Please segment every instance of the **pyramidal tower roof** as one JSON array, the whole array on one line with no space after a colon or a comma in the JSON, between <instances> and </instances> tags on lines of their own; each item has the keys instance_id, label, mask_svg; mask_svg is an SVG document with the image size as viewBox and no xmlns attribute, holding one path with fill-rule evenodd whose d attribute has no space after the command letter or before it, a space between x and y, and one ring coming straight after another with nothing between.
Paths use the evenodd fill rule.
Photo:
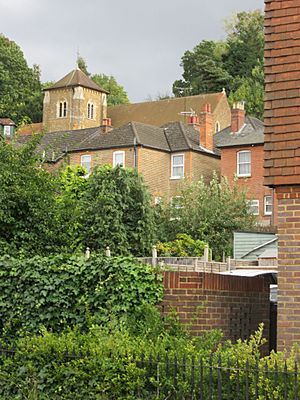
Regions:
<instances>
[{"instance_id":1,"label":"pyramidal tower roof","mask_svg":"<svg viewBox=\"0 0 300 400\"><path fill-rule=\"evenodd\" d=\"M110 93L100 87L85 74L78 68L73 70L53 85L47 88L46 90L52 90L60 88L73 87L81 86L87 88L101 92L108 93Z\"/></svg>"}]
</instances>

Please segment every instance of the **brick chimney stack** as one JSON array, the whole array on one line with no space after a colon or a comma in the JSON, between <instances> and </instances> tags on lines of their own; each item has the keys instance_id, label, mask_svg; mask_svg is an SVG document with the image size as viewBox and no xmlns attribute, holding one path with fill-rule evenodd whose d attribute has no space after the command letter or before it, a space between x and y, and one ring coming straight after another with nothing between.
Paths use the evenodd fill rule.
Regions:
<instances>
[{"instance_id":1,"label":"brick chimney stack","mask_svg":"<svg viewBox=\"0 0 300 400\"><path fill-rule=\"evenodd\" d=\"M103 133L107 133L111 131L113 129L112 122L111 118L103 118L101 128Z\"/></svg>"},{"instance_id":2,"label":"brick chimney stack","mask_svg":"<svg viewBox=\"0 0 300 400\"><path fill-rule=\"evenodd\" d=\"M244 103L242 102L238 102L233 104L233 107L231 111L231 129L232 133L236 133L240 131L240 129L244 126L245 122L245 116Z\"/></svg>"},{"instance_id":3,"label":"brick chimney stack","mask_svg":"<svg viewBox=\"0 0 300 400\"><path fill-rule=\"evenodd\" d=\"M211 104L208 103L204 104L204 105L199 117L200 131L200 145L205 148L209 150L213 151L213 118L211 110Z\"/></svg>"}]
</instances>

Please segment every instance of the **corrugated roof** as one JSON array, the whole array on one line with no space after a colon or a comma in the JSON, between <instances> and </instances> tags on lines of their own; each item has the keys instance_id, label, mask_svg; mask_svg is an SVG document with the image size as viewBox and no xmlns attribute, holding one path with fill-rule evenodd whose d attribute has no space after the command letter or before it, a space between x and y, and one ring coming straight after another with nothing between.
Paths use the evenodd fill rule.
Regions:
<instances>
[{"instance_id":1,"label":"corrugated roof","mask_svg":"<svg viewBox=\"0 0 300 400\"><path fill-rule=\"evenodd\" d=\"M100 92L109 93L109 92L105 90L100 87L86 75L79 69L75 69L69 73L53 85L45 89L46 90L52 90L60 88L71 87L81 86L83 87L92 89Z\"/></svg>"},{"instance_id":2,"label":"corrugated roof","mask_svg":"<svg viewBox=\"0 0 300 400\"><path fill-rule=\"evenodd\" d=\"M227 97L222 93L212 93L210 94L204 94L193 96L173 98L157 101L145 102L130 104L119 105L108 107L108 115L112 120L115 127L121 126L131 121L135 121L156 126L161 126L170 121L174 121L187 122L187 116L181 115L181 112L194 110L198 114L202 111L204 104L208 103L211 104L213 114L221 100Z\"/></svg>"},{"instance_id":3,"label":"corrugated roof","mask_svg":"<svg viewBox=\"0 0 300 400\"><path fill-rule=\"evenodd\" d=\"M254 117L246 116L244 125L240 131L236 133L233 133L230 126L215 134L214 137L214 145L219 148L226 147L245 145L256 144L264 144L264 127L263 122Z\"/></svg>"}]
</instances>

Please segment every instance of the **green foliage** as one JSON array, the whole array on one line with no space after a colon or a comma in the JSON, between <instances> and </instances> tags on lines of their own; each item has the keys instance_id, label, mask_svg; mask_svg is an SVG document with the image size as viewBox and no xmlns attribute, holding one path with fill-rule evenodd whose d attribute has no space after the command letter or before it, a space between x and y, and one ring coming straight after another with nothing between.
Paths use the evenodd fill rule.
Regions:
<instances>
[{"instance_id":1,"label":"green foliage","mask_svg":"<svg viewBox=\"0 0 300 400\"><path fill-rule=\"evenodd\" d=\"M200 257L203 255L205 244L202 240L195 240L190 236L186 234L177 234L175 240L171 242L158 242L156 246L157 246L158 255L162 256L183 257Z\"/></svg>"},{"instance_id":2,"label":"green foliage","mask_svg":"<svg viewBox=\"0 0 300 400\"><path fill-rule=\"evenodd\" d=\"M113 168L107 165L95 169L88 180L86 190L80 203L81 207L82 238L84 245L96 250L103 250L109 245L114 255L119 254L126 254L143 255L148 254L153 243L155 225L154 224L154 214L151 205L151 198L142 178L135 170L125 169L121 167Z\"/></svg>"},{"instance_id":3,"label":"green foliage","mask_svg":"<svg viewBox=\"0 0 300 400\"><path fill-rule=\"evenodd\" d=\"M124 86L119 85L114 77L103 74L95 74L91 76L91 78L97 85L109 92L107 100L108 102L108 106L111 106L121 104L125 104L129 103L129 100L126 92L123 87Z\"/></svg>"},{"instance_id":4,"label":"green foliage","mask_svg":"<svg viewBox=\"0 0 300 400\"><path fill-rule=\"evenodd\" d=\"M57 243L56 233L58 229L56 221L55 180L53 176L40 167L40 163L35 152L39 138L37 137L21 147L17 148L10 144L0 140L0 243L0 253L5 249L18 250L22 249L27 252L36 251L40 253L46 253L53 250L53 246Z\"/></svg>"},{"instance_id":5,"label":"green foliage","mask_svg":"<svg viewBox=\"0 0 300 400\"><path fill-rule=\"evenodd\" d=\"M249 390L249 398L262 400L267 398L284 399L284 382L288 382L287 399L295 398L295 385L294 364L300 354L296 346L290 355L279 353L264 357L260 356L262 326L248 341L240 341L235 344L221 341L222 337L218 331L207 332L196 338L185 335L173 335L167 328L161 327L162 321L155 318L153 329L162 332L151 341L142 330L133 336L125 326L119 327L112 325L106 327L92 326L85 334L76 329L60 334L44 331L38 336L27 337L16 342L16 354L14 358L1 358L0 371L0 398L5 400L29 398L36 399L100 399L131 400L142 398L159 400L181 398L199 398L200 376L202 380L203 399L211 398L209 388L213 384L213 398L217 398L219 377L228 400L236 400L237 383L242 397L246 386ZM143 367L139 361L142 355L146 361L152 356L152 367L146 362ZM255 397L255 385L258 378L259 396ZM225 368L217 369L220 357ZM201 358L204 368L201 375L199 367ZM231 371L227 370L227 360L231 360ZM174 359L176 355L178 368L174 371ZM287 373L283 374L285 362L287 363ZM235 369L238 361L239 371L238 377ZM275 361L278 366L278 371L275 375ZM256 376L256 362L260 372ZM271 372L266 374L266 364ZM190 368L194 358L194 369ZM191 396L193 384L195 392ZM169 361L166 368L166 357ZM181 365L186 363L186 369ZM157 362L159 356L161 361Z\"/></svg>"},{"instance_id":6,"label":"green foliage","mask_svg":"<svg viewBox=\"0 0 300 400\"><path fill-rule=\"evenodd\" d=\"M249 230L253 228L255 223L255 217L250 212L245 193L240 189L236 183L231 184L223 177L220 182L216 174L208 185L203 179L184 188L180 194L181 208L171 203L162 208L161 217L163 222L161 225L160 236L169 240L174 240L177 233L185 233L191 236L195 240L201 240L209 244L212 249L215 259L221 259L223 252L230 255L232 247L232 234L234 230Z\"/></svg>"},{"instance_id":7,"label":"green foliage","mask_svg":"<svg viewBox=\"0 0 300 400\"><path fill-rule=\"evenodd\" d=\"M28 67L27 63L19 46L1 34L0 35L0 116L10 118L18 124L22 118L27 117L33 122L40 122L42 115L42 94L40 80L40 72L39 67L35 65L33 68Z\"/></svg>"},{"instance_id":8,"label":"green foliage","mask_svg":"<svg viewBox=\"0 0 300 400\"><path fill-rule=\"evenodd\" d=\"M54 332L58 332L74 326L84 329L94 323L106 323L114 318L119 324L145 304L155 304L161 299L162 293L161 277L148 265L144 265L131 258L125 257L116 258L93 255L88 261L82 256L57 255L49 257L38 257L17 259L6 256L0 258L0 335L10 339L28 332L38 334L43 327Z\"/></svg>"},{"instance_id":9,"label":"green foliage","mask_svg":"<svg viewBox=\"0 0 300 400\"><path fill-rule=\"evenodd\" d=\"M178 80L173 83L173 92L175 96L184 96L194 94L216 92L221 92L223 87L229 88L230 74L223 68L222 57L226 50L226 45L220 42L208 41L204 40L194 48L193 51L187 51L183 54L181 65L184 70L183 76L184 80Z\"/></svg>"},{"instance_id":10,"label":"green foliage","mask_svg":"<svg viewBox=\"0 0 300 400\"><path fill-rule=\"evenodd\" d=\"M86 171L83 167L79 166L74 167L68 166L61 170L58 176L58 186L56 198L57 210L57 222L60 227L60 241L64 244L65 248L76 249L81 247L81 234L82 226L80 221L81 215L80 201L83 196L87 186Z\"/></svg>"},{"instance_id":11,"label":"green foliage","mask_svg":"<svg viewBox=\"0 0 300 400\"><path fill-rule=\"evenodd\" d=\"M263 94L264 86L263 63L264 38L263 27L263 13L259 10L254 11L238 13L227 22L227 36L225 41L211 41L203 40L191 51L186 51L182 58L181 65L183 68L183 79L175 81L173 85L173 92L175 96L195 95L201 93L220 92L224 86L230 95L230 101L246 101L246 112L251 115L262 118L263 106Z\"/></svg>"}]
</instances>

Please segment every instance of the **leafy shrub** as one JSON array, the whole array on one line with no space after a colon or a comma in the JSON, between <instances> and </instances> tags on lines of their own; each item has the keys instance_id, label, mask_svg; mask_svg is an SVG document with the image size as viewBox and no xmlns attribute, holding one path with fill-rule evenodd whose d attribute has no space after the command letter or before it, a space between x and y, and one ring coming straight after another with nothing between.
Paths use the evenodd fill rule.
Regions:
<instances>
[{"instance_id":1,"label":"leafy shrub","mask_svg":"<svg viewBox=\"0 0 300 400\"><path fill-rule=\"evenodd\" d=\"M158 255L163 256L185 257L189 256L194 257L200 257L203 255L205 244L206 243L200 240L195 240L190 236L186 234L177 234L175 240L171 242L158 242L156 246L157 246Z\"/></svg>"},{"instance_id":2,"label":"leafy shrub","mask_svg":"<svg viewBox=\"0 0 300 400\"><path fill-rule=\"evenodd\" d=\"M261 358L259 353L262 331L261 327L248 341L239 341L235 344L221 341L222 337L218 331L208 332L197 338L185 334L173 335L162 326L163 322L155 317L155 321L150 322L155 332L161 332L156 336L144 335L151 325L146 326L134 335L125 327L111 323L105 327L93 326L85 333L74 330L59 334L43 331L41 335L19 339L16 343L16 352L14 358L0 356L0 398L5 400L29 398L34 399L97 399L134 400L140 398L161 400L166 399L199 398L200 378L202 373L202 398L218 398L218 382L221 377L224 399L233 400L243 396L247 387L249 391L249 399L256 398L262 400L267 398L282 399L286 390L287 398L295 398L295 385L294 362L300 354L297 348L288 356L280 353ZM223 368L218 368L221 359ZM226 369L230 359L230 370ZM269 374L265 373L268 364ZM153 318L156 311L151 310ZM284 374L285 360L287 366ZM256 380L258 393L256 397ZM279 368L276 375L276 364ZM239 369L237 374L237 361Z\"/></svg>"},{"instance_id":3,"label":"leafy shrub","mask_svg":"<svg viewBox=\"0 0 300 400\"><path fill-rule=\"evenodd\" d=\"M143 303L156 304L162 296L161 276L156 273L151 266L142 264L129 257L104 257L97 255L92 256L89 260L85 260L83 256L58 255L51 257L41 257L37 256L30 259L15 259L7 256L0 258L0 333L6 337L12 338L27 332L38 333L42 327L58 332L75 325L85 330L90 324L106 322L113 317L121 321L129 314L134 313Z\"/></svg>"}]
</instances>

